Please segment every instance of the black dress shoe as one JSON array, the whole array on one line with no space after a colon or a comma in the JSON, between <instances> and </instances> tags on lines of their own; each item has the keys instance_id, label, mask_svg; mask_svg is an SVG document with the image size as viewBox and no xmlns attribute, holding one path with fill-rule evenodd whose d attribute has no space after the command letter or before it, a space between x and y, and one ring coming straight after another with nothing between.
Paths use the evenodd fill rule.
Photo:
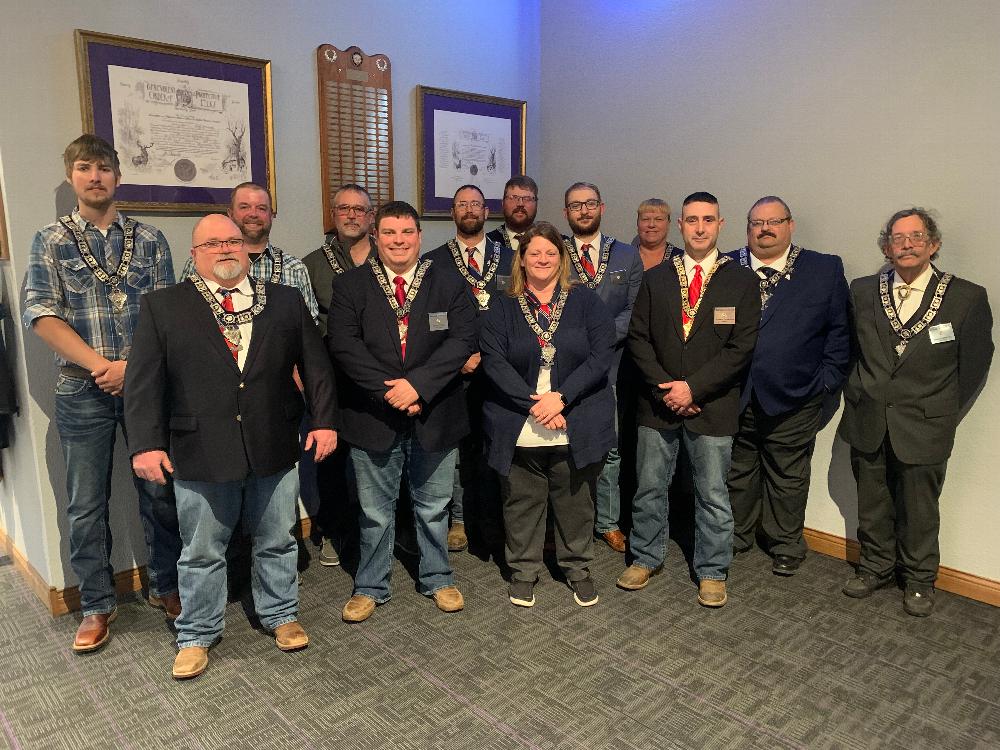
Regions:
<instances>
[{"instance_id":1,"label":"black dress shoe","mask_svg":"<svg viewBox=\"0 0 1000 750\"><path fill-rule=\"evenodd\" d=\"M738 555L746 553L753 549L753 542L751 544L744 546L734 544L733 549L733 554Z\"/></svg>"},{"instance_id":2,"label":"black dress shoe","mask_svg":"<svg viewBox=\"0 0 1000 750\"><path fill-rule=\"evenodd\" d=\"M802 558L798 558L780 554L774 556L772 564L772 572L777 575L786 576L794 575L802 563Z\"/></svg>"},{"instance_id":3,"label":"black dress shoe","mask_svg":"<svg viewBox=\"0 0 1000 750\"><path fill-rule=\"evenodd\" d=\"M906 587L903 599L903 606L907 614L917 617L924 617L928 616L933 612L934 606L934 591L933 587L921 586L915 586L909 583Z\"/></svg>"}]
</instances>

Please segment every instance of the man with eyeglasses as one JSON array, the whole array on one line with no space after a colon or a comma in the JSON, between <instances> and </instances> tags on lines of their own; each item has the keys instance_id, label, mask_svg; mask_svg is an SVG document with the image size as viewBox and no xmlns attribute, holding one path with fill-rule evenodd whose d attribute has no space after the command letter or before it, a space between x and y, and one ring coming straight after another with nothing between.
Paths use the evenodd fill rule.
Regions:
<instances>
[{"instance_id":1,"label":"man with eyeglasses","mask_svg":"<svg viewBox=\"0 0 1000 750\"><path fill-rule=\"evenodd\" d=\"M860 599L894 582L897 572L905 585L903 608L911 616L931 615L939 560L939 501L959 419L967 410L986 377L994 352L991 311L985 288L940 270L933 265L941 246L941 232L934 218L923 208L910 208L893 213L879 236L879 246L889 264L878 274L857 279L851 284L856 357L844 389L844 410L838 433L851 447L851 462L858 489L858 535L860 558L856 574L843 586L843 594Z\"/></svg>"},{"instance_id":2,"label":"man with eyeglasses","mask_svg":"<svg viewBox=\"0 0 1000 750\"><path fill-rule=\"evenodd\" d=\"M144 293L174 285L173 265L167 241L158 229L125 216L116 210L114 195L122 177L118 155L109 142L87 133L74 140L64 151L66 178L77 198L75 210L35 234L25 282L25 304L22 319L54 352L58 373L55 391L55 421L65 461L68 500L67 511L70 565L79 582L80 604L83 616L71 648L78 653L96 651L108 641L117 610L111 554L110 501L113 456L118 425L124 426L123 384ZM180 613L176 566L180 547L171 489L136 480L139 511L148 548L149 601L173 619Z\"/></svg>"},{"instance_id":3,"label":"man with eyeglasses","mask_svg":"<svg viewBox=\"0 0 1000 750\"><path fill-rule=\"evenodd\" d=\"M178 650L171 673L176 680L196 677L208 667L208 651L222 635L226 600L226 548L239 521L253 540L253 602L262 626L274 636L277 649L290 652L307 646L309 638L298 621L298 548L292 529L297 521L299 426L306 405L291 377L294 368L300 371L313 426L305 437L305 451L315 450L315 461L323 461L336 447L335 417L336 400L332 369L319 334L299 293L287 286L248 276L250 263L240 228L225 215L211 214L198 222L191 237L195 274L175 286L144 297L126 382L126 416L134 472L142 479L163 485L173 475L183 547L177 566L183 611L176 621Z\"/></svg>"},{"instance_id":4,"label":"man with eyeglasses","mask_svg":"<svg viewBox=\"0 0 1000 750\"><path fill-rule=\"evenodd\" d=\"M504 221L501 225L487 233L487 240L499 244L503 247L512 251L509 257L514 257L519 248L520 236L534 224L537 212L538 191L537 182L527 175L517 175L510 178L505 184L502 203ZM509 280L509 267L501 271L500 288L503 289Z\"/></svg>"},{"instance_id":5,"label":"man with eyeglasses","mask_svg":"<svg viewBox=\"0 0 1000 750\"><path fill-rule=\"evenodd\" d=\"M486 464L483 450L482 413L486 384L480 369L480 352L476 350L462 367L462 380L469 412L471 432L459 445L459 455L451 506L451 525L448 536L449 551L463 551L469 544L466 528L466 510L477 525L476 531L485 544L495 544L503 537L499 532L500 514L498 481ZM426 254L426 258L433 261L437 269L459 281L468 293L470 302L477 311L477 322L498 293L498 280L501 275L509 275L513 251L499 242L490 241L483 232L489 213L483 192L476 185L463 185L454 194L452 215L456 228L456 237Z\"/></svg>"},{"instance_id":6,"label":"man with eyeglasses","mask_svg":"<svg viewBox=\"0 0 1000 750\"><path fill-rule=\"evenodd\" d=\"M758 528L766 550L772 557L772 573L782 576L795 575L808 551L803 536L813 450L829 397L838 392L846 376L850 354L850 329L848 313L848 289L841 258L805 249L791 243L795 225L788 205L778 196L764 196L754 203L747 215L747 246L728 254L735 261L757 273L763 310L753 359L741 393L739 430L734 439L728 485L734 520L733 550L739 554L753 548Z\"/></svg>"},{"instance_id":7,"label":"man with eyeglasses","mask_svg":"<svg viewBox=\"0 0 1000 750\"><path fill-rule=\"evenodd\" d=\"M616 340L613 364L608 375L617 402L617 376L634 303L643 275L643 263L636 248L599 232L605 208L598 187L592 183L576 182L565 191L564 212L573 236L564 238L571 262L571 272L582 283L595 290L615 318ZM620 457L617 445L609 452L597 484L595 519L595 536L604 541L616 552L625 553L626 539L619 527L621 495L619 485Z\"/></svg>"},{"instance_id":8,"label":"man with eyeglasses","mask_svg":"<svg viewBox=\"0 0 1000 750\"><path fill-rule=\"evenodd\" d=\"M244 182L232 189L227 214L240 228L251 264L249 275L268 281L294 287L299 290L314 321L318 319L318 309L308 273L302 261L274 246L269 239L273 223L273 203L269 189L252 182ZM190 276L194 269L192 258L188 258L181 274L182 280Z\"/></svg>"},{"instance_id":9,"label":"man with eyeglasses","mask_svg":"<svg viewBox=\"0 0 1000 750\"><path fill-rule=\"evenodd\" d=\"M327 318L332 296L332 287L334 278L366 262L368 258L377 256L377 248L371 230L374 212L370 195L366 188L358 184L349 183L340 187L333 197L332 216L335 226L323 246L309 253L303 260L309 276L319 311L318 324L324 339L327 335ZM355 527L356 520L350 510L356 504L346 500L354 497L354 489L347 472L348 446L343 441L339 449L326 461L316 466L316 487L318 495L318 507L315 519L321 541L318 562L326 568L340 565L340 554L353 538L346 535L347 529Z\"/></svg>"}]
</instances>

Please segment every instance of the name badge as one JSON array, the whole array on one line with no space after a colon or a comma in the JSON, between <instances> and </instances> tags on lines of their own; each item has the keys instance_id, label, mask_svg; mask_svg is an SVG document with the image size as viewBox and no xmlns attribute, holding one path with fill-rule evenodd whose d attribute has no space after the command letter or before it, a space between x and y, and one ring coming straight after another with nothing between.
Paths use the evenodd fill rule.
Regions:
<instances>
[{"instance_id":1,"label":"name badge","mask_svg":"<svg viewBox=\"0 0 1000 750\"><path fill-rule=\"evenodd\" d=\"M505 291L509 288L511 277L508 275L496 275L497 289L500 291Z\"/></svg>"},{"instance_id":2,"label":"name badge","mask_svg":"<svg viewBox=\"0 0 1000 750\"><path fill-rule=\"evenodd\" d=\"M627 281L627 275L625 269L614 271L611 274L612 284L625 284Z\"/></svg>"},{"instance_id":3,"label":"name badge","mask_svg":"<svg viewBox=\"0 0 1000 750\"><path fill-rule=\"evenodd\" d=\"M447 312L433 312L428 314L429 331L439 331L448 330L448 321Z\"/></svg>"},{"instance_id":4,"label":"name badge","mask_svg":"<svg viewBox=\"0 0 1000 750\"><path fill-rule=\"evenodd\" d=\"M949 322L931 326L928 330L930 340L932 344L936 344L953 341L955 340L955 335L953 329L952 324Z\"/></svg>"},{"instance_id":5,"label":"name badge","mask_svg":"<svg viewBox=\"0 0 1000 750\"><path fill-rule=\"evenodd\" d=\"M736 318L735 307L716 307L713 310L715 324L722 324L731 325L736 323Z\"/></svg>"}]
</instances>

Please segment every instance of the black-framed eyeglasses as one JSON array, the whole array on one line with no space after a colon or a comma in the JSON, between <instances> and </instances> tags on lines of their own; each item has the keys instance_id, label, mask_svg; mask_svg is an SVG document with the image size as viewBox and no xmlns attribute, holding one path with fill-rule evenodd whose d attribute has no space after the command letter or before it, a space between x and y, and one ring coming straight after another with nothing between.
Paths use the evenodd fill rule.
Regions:
<instances>
[{"instance_id":1,"label":"black-framed eyeglasses","mask_svg":"<svg viewBox=\"0 0 1000 750\"><path fill-rule=\"evenodd\" d=\"M517 204L531 205L537 201L537 197L533 196L511 195L507 195L502 199Z\"/></svg>"},{"instance_id":2,"label":"black-framed eyeglasses","mask_svg":"<svg viewBox=\"0 0 1000 750\"><path fill-rule=\"evenodd\" d=\"M755 228L760 228L766 225L770 227L777 227L786 222L790 221L792 217L788 216L783 218L773 218L765 220L761 219L754 219L748 220L748 226Z\"/></svg>"},{"instance_id":3,"label":"black-framed eyeglasses","mask_svg":"<svg viewBox=\"0 0 1000 750\"><path fill-rule=\"evenodd\" d=\"M244 238L231 238L233 239L221 240L210 240L195 246L193 249L205 248L211 250L217 250L223 247L233 250L236 250L240 248L244 245Z\"/></svg>"},{"instance_id":4,"label":"black-framed eyeglasses","mask_svg":"<svg viewBox=\"0 0 1000 750\"><path fill-rule=\"evenodd\" d=\"M601 201L597 199L591 199L584 201L574 201L566 204L567 209L572 212L580 212L585 207L590 210L596 210L601 205Z\"/></svg>"}]
</instances>

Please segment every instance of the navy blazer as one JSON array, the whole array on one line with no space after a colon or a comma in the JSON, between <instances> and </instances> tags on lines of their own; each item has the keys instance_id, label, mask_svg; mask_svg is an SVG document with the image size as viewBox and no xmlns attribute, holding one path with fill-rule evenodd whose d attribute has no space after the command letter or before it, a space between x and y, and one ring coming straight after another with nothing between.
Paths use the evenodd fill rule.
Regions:
<instances>
[{"instance_id":1,"label":"navy blazer","mask_svg":"<svg viewBox=\"0 0 1000 750\"><path fill-rule=\"evenodd\" d=\"M615 336L614 358L609 373L612 382L616 381L618 369L628 332L633 307L643 276L643 267L640 255L635 247L615 239L610 249L607 270L595 290L614 318ZM595 270L599 270L602 249L596 248L592 255ZM572 256L576 256L576 246L573 236L568 236L563 239L571 249ZM571 276L582 282L574 264L571 263ZM599 235L602 246L608 235Z\"/></svg>"},{"instance_id":2,"label":"navy blazer","mask_svg":"<svg viewBox=\"0 0 1000 750\"><path fill-rule=\"evenodd\" d=\"M468 415L460 378L460 369L475 350L476 329L475 312L464 282L431 264L414 299L409 317L406 358L402 358L396 317L368 262L333 278L327 337L330 354L341 376L338 380L343 438L351 444L371 452L387 452L399 436L412 431L423 449L430 452L451 449L469 432ZM413 418L387 404L383 398L388 389L384 381L406 378L420 396L422 411ZM431 331L429 315L446 313L446 327Z\"/></svg>"},{"instance_id":3,"label":"navy blazer","mask_svg":"<svg viewBox=\"0 0 1000 750\"><path fill-rule=\"evenodd\" d=\"M800 248L790 278L782 278L772 290L770 298L762 311L757 341L747 380L741 395L741 409L746 408L752 392L765 413L773 416L793 410L820 393L835 393L846 377L850 356L849 293L841 257ZM745 247L727 254L749 268L750 251Z\"/></svg>"},{"instance_id":4,"label":"navy blazer","mask_svg":"<svg viewBox=\"0 0 1000 750\"><path fill-rule=\"evenodd\" d=\"M486 284L485 289L490 295L490 303L508 287L509 283L512 254L513 250L487 239L486 248L486 258L484 264L483 273L487 269L493 252L499 252L499 261L496 272ZM422 256L435 262L435 268L459 281L467 291L470 301L477 312L477 340L478 338L478 326L481 325L482 313L477 299L473 293L471 286L458 269L447 242ZM464 247L460 248L464 256Z\"/></svg>"},{"instance_id":5,"label":"navy blazer","mask_svg":"<svg viewBox=\"0 0 1000 750\"><path fill-rule=\"evenodd\" d=\"M168 451L175 468L174 478L191 481L222 482L243 480L251 473L264 477L291 468L300 457L299 430L304 410L302 398L291 376L297 365L311 413L312 429L335 428L336 402L333 373L318 330L297 288L265 283L266 307L254 318L248 352L242 373L224 340L213 312L189 279L176 285L143 295L140 305L141 312L125 377L125 417L130 455L156 449Z\"/></svg>"},{"instance_id":6,"label":"navy blazer","mask_svg":"<svg viewBox=\"0 0 1000 750\"><path fill-rule=\"evenodd\" d=\"M557 351L552 371L552 390L561 393L567 402L563 414L566 418L570 452L576 466L581 467L601 461L617 443L614 426L614 402L607 374L613 357L614 331L611 315L594 291L583 285L574 285L570 291L552 342ZM536 390L540 365L540 349L537 337L524 318L517 299L505 294L499 297L485 316L481 337L482 367L489 381L483 414L489 465L502 476L509 474L517 439L535 402L530 397Z\"/></svg>"}]
</instances>

